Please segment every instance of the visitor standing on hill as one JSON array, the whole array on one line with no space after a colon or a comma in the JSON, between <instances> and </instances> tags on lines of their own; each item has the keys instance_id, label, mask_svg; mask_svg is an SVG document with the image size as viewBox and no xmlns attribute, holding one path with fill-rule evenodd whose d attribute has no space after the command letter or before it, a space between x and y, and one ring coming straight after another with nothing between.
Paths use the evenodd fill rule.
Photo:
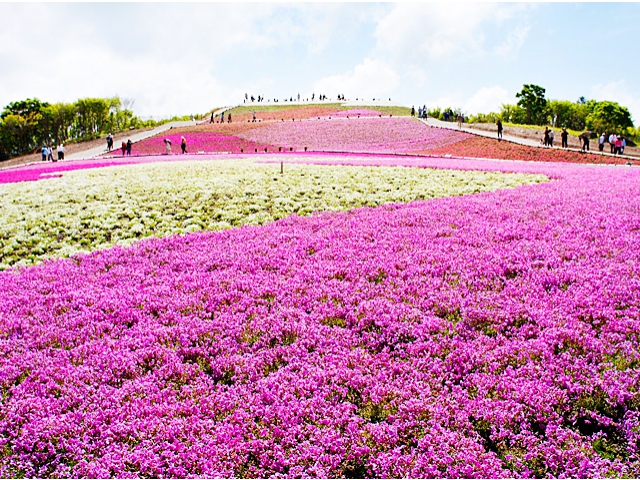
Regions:
<instances>
[{"instance_id":1,"label":"visitor standing on hill","mask_svg":"<svg viewBox=\"0 0 640 480\"><path fill-rule=\"evenodd\" d=\"M42 160L43 162L47 160L47 147L45 146L43 146L41 150Z\"/></svg>"},{"instance_id":2,"label":"visitor standing on hill","mask_svg":"<svg viewBox=\"0 0 640 480\"><path fill-rule=\"evenodd\" d=\"M256 122L256 113L257 112L253 111L252 118L252 122Z\"/></svg>"},{"instance_id":3,"label":"visitor standing on hill","mask_svg":"<svg viewBox=\"0 0 640 480\"><path fill-rule=\"evenodd\" d=\"M616 136L615 147L615 154L622 154L622 138L623 137L619 136L617 138Z\"/></svg>"},{"instance_id":4,"label":"visitor standing on hill","mask_svg":"<svg viewBox=\"0 0 640 480\"><path fill-rule=\"evenodd\" d=\"M605 133L602 133L600 137L599 136L598 147L600 152L603 152L604 148L605 138Z\"/></svg>"},{"instance_id":5,"label":"visitor standing on hill","mask_svg":"<svg viewBox=\"0 0 640 480\"><path fill-rule=\"evenodd\" d=\"M568 133L565 126L564 128L563 126L561 134L561 138L562 148L568 148Z\"/></svg>"},{"instance_id":6,"label":"visitor standing on hill","mask_svg":"<svg viewBox=\"0 0 640 480\"><path fill-rule=\"evenodd\" d=\"M210 123L213 123L214 121L214 113L212 110L210 121Z\"/></svg>"},{"instance_id":7,"label":"visitor standing on hill","mask_svg":"<svg viewBox=\"0 0 640 480\"><path fill-rule=\"evenodd\" d=\"M232 122L232 118L231 113L228 113L227 122L227 123L231 123Z\"/></svg>"},{"instance_id":8,"label":"visitor standing on hill","mask_svg":"<svg viewBox=\"0 0 640 480\"><path fill-rule=\"evenodd\" d=\"M423 110L423 118L426 120L428 117L428 113L426 107L426 105L423 105L422 112Z\"/></svg>"},{"instance_id":9,"label":"visitor standing on hill","mask_svg":"<svg viewBox=\"0 0 640 480\"><path fill-rule=\"evenodd\" d=\"M412 106L411 111L411 117L414 117L415 115L415 110L414 106Z\"/></svg>"},{"instance_id":10,"label":"visitor standing on hill","mask_svg":"<svg viewBox=\"0 0 640 480\"><path fill-rule=\"evenodd\" d=\"M47 158L49 161L53 161L53 150L51 146L50 146L48 147L47 148Z\"/></svg>"},{"instance_id":11,"label":"visitor standing on hill","mask_svg":"<svg viewBox=\"0 0 640 480\"><path fill-rule=\"evenodd\" d=\"M625 137L622 136L621 139L621 147L620 154L624 154L624 150L626 146L626 141Z\"/></svg>"},{"instance_id":12,"label":"visitor standing on hill","mask_svg":"<svg viewBox=\"0 0 640 480\"><path fill-rule=\"evenodd\" d=\"M582 142L582 146L581 151L586 152L584 151L589 151L589 135L587 132L583 132L579 137L579 138Z\"/></svg>"},{"instance_id":13,"label":"visitor standing on hill","mask_svg":"<svg viewBox=\"0 0 640 480\"><path fill-rule=\"evenodd\" d=\"M107 143L107 151L110 152L113 146L113 137L111 133L109 133L106 139Z\"/></svg>"},{"instance_id":14,"label":"visitor standing on hill","mask_svg":"<svg viewBox=\"0 0 640 480\"><path fill-rule=\"evenodd\" d=\"M58 160L64 160L64 156L65 150L64 145L61 143L57 148L57 154Z\"/></svg>"},{"instance_id":15,"label":"visitor standing on hill","mask_svg":"<svg viewBox=\"0 0 640 480\"><path fill-rule=\"evenodd\" d=\"M164 141L165 145L165 153L166 155L170 155L171 153L171 142L169 139L165 139Z\"/></svg>"},{"instance_id":16,"label":"visitor standing on hill","mask_svg":"<svg viewBox=\"0 0 640 480\"><path fill-rule=\"evenodd\" d=\"M130 139L127 140L126 148L127 152L126 152L129 157L131 154L132 147L132 143Z\"/></svg>"},{"instance_id":17,"label":"visitor standing on hill","mask_svg":"<svg viewBox=\"0 0 640 480\"><path fill-rule=\"evenodd\" d=\"M544 146L548 146L549 144L549 131L548 127L545 127L544 134L543 142Z\"/></svg>"},{"instance_id":18,"label":"visitor standing on hill","mask_svg":"<svg viewBox=\"0 0 640 480\"><path fill-rule=\"evenodd\" d=\"M123 140L121 144L121 148L122 156L124 156L126 151L126 146L127 148L126 142Z\"/></svg>"},{"instance_id":19,"label":"visitor standing on hill","mask_svg":"<svg viewBox=\"0 0 640 480\"><path fill-rule=\"evenodd\" d=\"M457 120L458 128L461 129L462 123L462 115L459 113L457 116Z\"/></svg>"},{"instance_id":20,"label":"visitor standing on hill","mask_svg":"<svg viewBox=\"0 0 640 480\"><path fill-rule=\"evenodd\" d=\"M503 126L501 120L499 120L496 122L497 126L497 132L498 138L500 141L503 137Z\"/></svg>"},{"instance_id":21,"label":"visitor standing on hill","mask_svg":"<svg viewBox=\"0 0 640 480\"><path fill-rule=\"evenodd\" d=\"M553 147L554 135L554 133L552 129L549 129L548 136L548 142L550 147Z\"/></svg>"},{"instance_id":22,"label":"visitor standing on hill","mask_svg":"<svg viewBox=\"0 0 640 480\"><path fill-rule=\"evenodd\" d=\"M181 139L181 148L182 154L183 154L187 153L186 148L187 148L187 144L186 140L184 136L182 136Z\"/></svg>"},{"instance_id":23,"label":"visitor standing on hill","mask_svg":"<svg viewBox=\"0 0 640 480\"><path fill-rule=\"evenodd\" d=\"M615 150L615 142L617 139L616 135L613 133L609 135L609 139L611 154L614 154Z\"/></svg>"}]
</instances>

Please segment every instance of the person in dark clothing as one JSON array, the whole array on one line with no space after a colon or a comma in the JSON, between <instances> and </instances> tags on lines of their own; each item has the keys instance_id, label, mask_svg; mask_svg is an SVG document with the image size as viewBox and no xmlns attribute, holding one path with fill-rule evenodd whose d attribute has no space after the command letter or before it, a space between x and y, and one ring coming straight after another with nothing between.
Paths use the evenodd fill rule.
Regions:
<instances>
[{"instance_id":1,"label":"person in dark clothing","mask_svg":"<svg viewBox=\"0 0 640 480\"><path fill-rule=\"evenodd\" d=\"M501 120L496 121L497 127L498 138L499 140L502 139L503 133L503 126Z\"/></svg>"},{"instance_id":2,"label":"person in dark clothing","mask_svg":"<svg viewBox=\"0 0 640 480\"><path fill-rule=\"evenodd\" d=\"M128 139L126 145L126 151L127 155L131 156L132 144L132 143L130 139Z\"/></svg>"},{"instance_id":3,"label":"person in dark clothing","mask_svg":"<svg viewBox=\"0 0 640 480\"><path fill-rule=\"evenodd\" d=\"M549 131L548 127L545 127L544 134L544 138L543 140L544 146L549 146Z\"/></svg>"},{"instance_id":4,"label":"person in dark clothing","mask_svg":"<svg viewBox=\"0 0 640 480\"><path fill-rule=\"evenodd\" d=\"M579 137L582 142L582 152L589 151L589 135L585 132L584 131Z\"/></svg>"},{"instance_id":5,"label":"person in dark clothing","mask_svg":"<svg viewBox=\"0 0 640 480\"><path fill-rule=\"evenodd\" d=\"M563 128L561 134L562 148L568 148L568 133L566 130L566 128Z\"/></svg>"},{"instance_id":6,"label":"person in dark clothing","mask_svg":"<svg viewBox=\"0 0 640 480\"><path fill-rule=\"evenodd\" d=\"M212 112L211 114L210 123L213 123L214 121L214 113Z\"/></svg>"},{"instance_id":7,"label":"person in dark clothing","mask_svg":"<svg viewBox=\"0 0 640 480\"><path fill-rule=\"evenodd\" d=\"M184 136L183 135L181 138L181 148L182 154L188 153L187 152L186 150L187 144L186 140Z\"/></svg>"},{"instance_id":8,"label":"person in dark clothing","mask_svg":"<svg viewBox=\"0 0 640 480\"><path fill-rule=\"evenodd\" d=\"M414 106L412 106L411 111L411 117L414 117L415 115L415 110Z\"/></svg>"}]
</instances>

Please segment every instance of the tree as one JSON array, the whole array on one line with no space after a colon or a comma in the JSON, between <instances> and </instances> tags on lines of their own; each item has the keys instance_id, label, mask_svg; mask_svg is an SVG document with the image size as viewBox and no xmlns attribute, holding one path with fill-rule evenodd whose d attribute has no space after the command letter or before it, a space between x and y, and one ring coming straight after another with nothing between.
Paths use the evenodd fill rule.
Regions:
<instances>
[{"instance_id":1,"label":"tree","mask_svg":"<svg viewBox=\"0 0 640 480\"><path fill-rule=\"evenodd\" d=\"M585 102L576 102L552 100L548 102L548 111L553 120L553 125L557 127L566 127L575 130L581 130L585 128L586 118L589 113L589 110Z\"/></svg>"},{"instance_id":2,"label":"tree","mask_svg":"<svg viewBox=\"0 0 640 480\"><path fill-rule=\"evenodd\" d=\"M597 132L626 132L628 128L633 128L633 124L630 113L626 107L622 106L615 102L607 101L594 102L590 105L587 101L587 106L591 106L589 114L586 119L586 127L590 130Z\"/></svg>"},{"instance_id":3,"label":"tree","mask_svg":"<svg viewBox=\"0 0 640 480\"><path fill-rule=\"evenodd\" d=\"M526 123L540 125L546 122L547 101L545 98L545 89L539 86L531 84L525 84L520 92L515 95L519 100L516 104L526 111Z\"/></svg>"}]
</instances>

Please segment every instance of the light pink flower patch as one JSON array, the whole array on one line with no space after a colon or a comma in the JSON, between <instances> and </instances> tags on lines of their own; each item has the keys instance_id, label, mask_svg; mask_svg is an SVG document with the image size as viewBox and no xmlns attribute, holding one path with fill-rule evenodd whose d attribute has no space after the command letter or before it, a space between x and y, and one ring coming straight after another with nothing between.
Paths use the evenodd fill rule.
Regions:
<instances>
[{"instance_id":1,"label":"light pink flower patch","mask_svg":"<svg viewBox=\"0 0 640 480\"><path fill-rule=\"evenodd\" d=\"M358 119L334 118L330 119L275 123L241 133L238 135L255 143L274 145L299 149L306 147L310 150L323 151L391 153L415 150L427 150L458 142L471 137L467 133L429 127L415 120L408 118L362 118Z\"/></svg>"}]
</instances>

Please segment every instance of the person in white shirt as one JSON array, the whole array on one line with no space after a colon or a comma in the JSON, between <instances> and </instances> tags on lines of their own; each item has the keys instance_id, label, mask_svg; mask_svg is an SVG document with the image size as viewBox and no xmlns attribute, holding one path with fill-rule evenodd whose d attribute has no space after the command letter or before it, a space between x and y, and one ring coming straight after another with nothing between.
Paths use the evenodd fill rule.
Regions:
<instances>
[{"instance_id":1,"label":"person in white shirt","mask_svg":"<svg viewBox=\"0 0 640 480\"><path fill-rule=\"evenodd\" d=\"M615 152L615 143L617 139L616 135L612 133L609 137L609 141L611 149L611 154L614 154Z\"/></svg>"},{"instance_id":2,"label":"person in white shirt","mask_svg":"<svg viewBox=\"0 0 640 480\"><path fill-rule=\"evenodd\" d=\"M605 138L605 133L601 133L603 134L599 137L599 151L602 152L603 152L604 148Z\"/></svg>"},{"instance_id":3,"label":"person in white shirt","mask_svg":"<svg viewBox=\"0 0 640 480\"><path fill-rule=\"evenodd\" d=\"M549 137L549 146L553 147L554 133L550 128L548 135Z\"/></svg>"},{"instance_id":4,"label":"person in white shirt","mask_svg":"<svg viewBox=\"0 0 640 480\"><path fill-rule=\"evenodd\" d=\"M57 150L57 160L64 160L64 156L65 150L64 146L62 143L58 145Z\"/></svg>"}]
</instances>

